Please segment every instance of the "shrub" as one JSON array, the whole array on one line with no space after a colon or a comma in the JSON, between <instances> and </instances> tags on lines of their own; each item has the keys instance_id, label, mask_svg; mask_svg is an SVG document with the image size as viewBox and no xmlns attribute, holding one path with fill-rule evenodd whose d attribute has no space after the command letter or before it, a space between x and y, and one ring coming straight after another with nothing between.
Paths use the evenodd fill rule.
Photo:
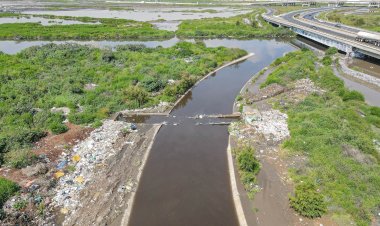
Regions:
<instances>
[{"instance_id":1,"label":"shrub","mask_svg":"<svg viewBox=\"0 0 380 226\"><path fill-rule=\"evenodd\" d=\"M63 123L53 122L54 123L50 124L49 128L53 134L59 134L64 133L68 131L68 127L64 124Z\"/></svg>"},{"instance_id":2,"label":"shrub","mask_svg":"<svg viewBox=\"0 0 380 226\"><path fill-rule=\"evenodd\" d=\"M326 50L325 55L327 56L331 56L337 53L338 53L338 49L334 47L330 47Z\"/></svg>"},{"instance_id":3,"label":"shrub","mask_svg":"<svg viewBox=\"0 0 380 226\"><path fill-rule=\"evenodd\" d=\"M148 102L149 98L148 93L143 89L137 86L132 86L125 90L125 92L124 92L128 102L136 102L138 107L140 107L146 103Z\"/></svg>"},{"instance_id":4,"label":"shrub","mask_svg":"<svg viewBox=\"0 0 380 226\"><path fill-rule=\"evenodd\" d=\"M2 208L5 202L19 190L19 186L15 183L11 181L4 178L0 177L0 208Z\"/></svg>"},{"instance_id":5,"label":"shrub","mask_svg":"<svg viewBox=\"0 0 380 226\"><path fill-rule=\"evenodd\" d=\"M22 150L12 150L6 153L5 156L5 161L10 164L10 166L14 167L19 169L27 166L31 164L36 157L30 150L24 149L20 149Z\"/></svg>"},{"instance_id":6,"label":"shrub","mask_svg":"<svg viewBox=\"0 0 380 226\"><path fill-rule=\"evenodd\" d=\"M253 148L249 147L245 147L238 151L238 156L237 158L238 162L238 166L240 170L253 173L255 174L259 171L260 165L258 161L255 157Z\"/></svg>"},{"instance_id":7,"label":"shrub","mask_svg":"<svg viewBox=\"0 0 380 226\"><path fill-rule=\"evenodd\" d=\"M175 87L175 92L177 95L181 95L183 94L194 85L196 80L192 78L184 77L186 78L181 79L181 80Z\"/></svg>"},{"instance_id":8,"label":"shrub","mask_svg":"<svg viewBox=\"0 0 380 226\"><path fill-rule=\"evenodd\" d=\"M309 218L313 218L320 217L327 212L327 206L324 200L322 195L316 191L316 187L314 184L305 182L307 183L302 183L297 185L296 187L294 196L290 196L290 203L291 207L301 215Z\"/></svg>"},{"instance_id":9,"label":"shrub","mask_svg":"<svg viewBox=\"0 0 380 226\"><path fill-rule=\"evenodd\" d=\"M325 56L322 60L322 64L326 66L328 66L332 64L332 60L330 56Z\"/></svg>"},{"instance_id":10,"label":"shrub","mask_svg":"<svg viewBox=\"0 0 380 226\"><path fill-rule=\"evenodd\" d=\"M150 76L149 76L144 79L143 79L141 83L142 83L142 87L143 87L149 92L156 92L160 90L165 87L165 83L160 79Z\"/></svg>"}]
</instances>

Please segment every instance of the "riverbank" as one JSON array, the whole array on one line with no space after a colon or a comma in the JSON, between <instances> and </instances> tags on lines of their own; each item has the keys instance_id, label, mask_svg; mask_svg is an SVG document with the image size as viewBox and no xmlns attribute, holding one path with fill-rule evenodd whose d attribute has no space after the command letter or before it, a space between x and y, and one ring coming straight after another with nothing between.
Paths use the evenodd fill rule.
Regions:
<instances>
[{"instance_id":1,"label":"riverbank","mask_svg":"<svg viewBox=\"0 0 380 226\"><path fill-rule=\"evenodd\" d=\"M246 85L240 95L238 105L243 103L244 107L234 107L243 111L243 121L230 126L231 139L235 139L237 143L249 144L255 148L256 157L260 159L262 166L260 173L257 177L259 190L256 194L253 202L246 201L245 195L241 195L241 199L247 219L253 221L252 225L273 225L277 224L288 225L324 225L347 224L352 221L363 222L364 220L357 217L357 213L353 206L349 207L348 203L355 200L346 200L345 204L341 204L340 198L332 195L338 187L348 189L348 185L343 178L348 175L339 173L341 179L332 181L322 175L328 170L336 175L332 168L338 167L337 158L351 163L344 163L352 174L360 173L363 169L357 171L349 167L377 168L378 164L375 160L368 167L364 160L372 161L376 156L365 154L368 150L359 149L362 153L355 153L363 158L363 162L356 156L347 153L347 147L338 142L337 147L331 146L330 150L343 147L343 152L325 152L319 143L309 146L299 144L299 142L311 142L307 136L314 136L315 131L310 123L320 119L304 118L308 110L305 105L318 96L332 95L331 90L332 81L327 82L326 79L334 79L325 69L319 69L319 80L315 77L312 60L307 64L307 55L301 57L304 63L297 62L300 68L310 67L307 74L299 74L297 78L297 69L284 73L280 71L287 68L291 58L284 57L279 67L270 69L270 73L264 73L268 78L260 78ZM292 192L294 184L298 186L303 183L310 183L310 181L317 181L318 190L328 201L328 214L316 220L310 220L299 215L306 214L301 212L297 214L290 207L295 208L294 203L289 205L288 194ZM363 116L369 121L363 124L372 124L376 128L360 132L370 137L378 136L376 120L370 113ZM350 190L352 197L360 197L364 195L373 194L372 198L377 197L371 192L377 186L373 183L368 185L371 191ZM300 134L299 130L302 125L295 125L300 122L294 117L302 117L301 122L307 120L310 125L306 126L305 131ZM354 95L345 95L343 104L348 107L355 102ZM352 124L351 129L357 132L351 131L354 140L360 138L355 135L360 129ZM318 155L322 150L324 162L316 166ZM367 179L360 177L354 177L358 185ZM376 216L366 218L366 222L377 222ZM346 211L340 211L332 210L330 206L339 206ZM329 107L319 106L326 112L330 111ZM341 122L335 121L334 125L340 128ZM315 172L312 180L308 171ZM368 146L376 146L376 143L368 142ZM317 149L315 154L307 149ZM369 108L360 103L360 108ZM329 155L340 155L330 159ZM330 132L329 137L338 135ZM352 158L356 159L357 163L352 163ZM317 114L310 108L311 114ZM255 213L252 208L259 208ZM353 116L358 120L359 115ZM300 57L294 54L295 59ZM350 144L356 146L351 140ZM280 123L285 118L284 124ZM347 214L352 214L350 219ZM326 115L322 118L330 117Z\"/></svg>"},{"instance_id":2,"label":"riverbank","mask_svg":"<svg viewBox=\"0 0 380 226\"><path fill-rule=\"evenodd\" d=\"M142 169L147 157L147 147L146 142L153 141L158 130L153 130L158 126L152 125L137 124L137 130L130 134L129 123L105 120L101 122L97 129L90 134L81 137L73 134L72 126L68 126L68 132L62 131L59 135L46 137L46 142L52 139L56 142L59 137L64 137L71 133L74 142L66 143L67 139L62 142L62 147L57 149L52 157L49 153L51 146L41 145L41 156L29 163L27 169L33 172L32 177L23 175L25 170L23 165L21 170L14 170L9 174L9 168L1 168L11 180L15 180L14 175L21 175L21 180L28 180L22 184L22 192L5 204L6 213L9 217L2 221L4 224L23 223L24 219L15 218L20 214L25 215L25 219L34 218L29 224L39 225L44 222L48 223L57 222L69 225L79 221L88 222L92 220L99 221L93 214L104 215L100 222L111 223L115 221L121 221L121 215L133 204L128 202L135 192ZM63 112L64 118L71 120L70 113L74 110L67 107L54 108L54 112L58 115ZM83 91L77 94L93 92L99 87L99 82L93 82L84 85ZM142 46L130 46L135 53L146 48ZM98 49L77 46L84 51L97 51ZM71 46L52 46L65 50L77 47ZM108 205L111 212L107 212L97 208ZM27 200L38 199L26 206ZM183 93L191 87L193 83L188 86L184 87ZM56 210L62 214L57 219L55 214ZM18 57L14 56L2 55L3 60L9 57ZM94 206L87 203L96 202L101 204ZM117 202L121 203L118 207L112 205ZM189 58L185 59L184 65L188 64ZM87 107L81 106L81 112ZM196 73L201 73L198 66ZM27 150L34 155L34 150ZM97 192L104 188L104 193ZM109 189L117 192L108 193ZM57 182L59 186L53 191ZM71 216L64 220L65 215ZM197 60L202 60L202 57L197 57ZM23 204L19 209L15 207ZM171 88L178 86L172 84ZM81 208L85 206L92 209ZM219 51L227 49L219 48ZM90 212L85 214L81 211ZM203 62L214 62L207 60ZM246 59L246 56L239 60ZM41 52L45 48L41 47ZM163 58L161 53L161 63ZM195 60L191 60L193 65ZM72 150L72 145L76 145ZM11 151L16 153L16 149ZM122 51L126 54L127 50ZM132 149L128 150L130 145ZM105 114L109 116L109 112Z\"/></svg>"}]
</instances>

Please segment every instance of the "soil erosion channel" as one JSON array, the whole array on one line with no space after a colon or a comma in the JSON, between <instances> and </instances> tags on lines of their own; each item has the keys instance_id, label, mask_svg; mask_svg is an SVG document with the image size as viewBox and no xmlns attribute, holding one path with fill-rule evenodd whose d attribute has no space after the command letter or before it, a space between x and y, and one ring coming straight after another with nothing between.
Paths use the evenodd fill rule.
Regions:
<instances>
[{"instance_id":1,"label":"soil erosion channel","mask_svg":"<svg viewBox=\"0 0 380 226\"><path fill-rule=\"evenodd\" d=\"M238 222L232 197L227 159L228 132L226 125L208 125L190 117L201 115L226 114L232 113L232 107L235 98L244 84L256 73L285 53L295 49L288 44L275 41L263 41L211 40L205 42L207 46L217 46L238 47L254 53L255 55L245 61L223 68L198 84L179 102L166 120L165 125L160 129L146 163L138 188L128 223L133 226L154 225L168 226L173 225L208 225L229 226L238 225ZM142 120L146 123L156 121L152 118L146 117ZM137 119L141 122L141 118Z\"/></svg>"}]
</instances>

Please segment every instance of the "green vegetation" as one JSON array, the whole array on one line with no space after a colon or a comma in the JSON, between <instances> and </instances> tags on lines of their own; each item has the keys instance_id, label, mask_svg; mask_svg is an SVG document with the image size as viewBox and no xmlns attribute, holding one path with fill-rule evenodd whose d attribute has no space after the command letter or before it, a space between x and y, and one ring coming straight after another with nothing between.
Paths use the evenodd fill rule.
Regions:
<instances>
[{"instance_id":1,"label":"green vegetation","mask_svg":"<svg viewBox=\"0 0 380 226\"><path fill-rule=\"evenodd\" d=\"M60 134L65 132L68 131L68 128L65 124L57 122L54 122L49 125L49 127L50 131L54 134Z\"/></svg>"},{"instance_id":2,"label":"green vegetation","mask_svg":"<svg viewBox=\"0 0 380 226\"><path fill-rule=\"evenodd\" d=\"M260 14L264 12L264 9L257 9L251 13L228 18L214 18L194 20L187 20L182 22L179 26L179 28L176 34L180 37L203 38L232 38L243 39L257 37L285 37L293 35L288 29L281 28L277 28L264 21Z\"/></svg>"},{"instance_id":3,"label":"green vegetation","mask_svg":"<svg viewBox=\"0 0 380 226\"><path fill-rule=\"evenodd\" d=\"M298 52L292 52L285 55L284 57L276 59L272 64L272 66L278 66L268 77L266 81L259 87L263 88L273 83L276 83L281 85L285 85L299 79L306 78L307 75L314 71L314 63L317 59L315 55L310 52L311 51L304 50L303 54L299 54ZM286 62L288 64L282 64Z\"/></svg>"},{"instance_id":4,"label":"green vegetation","mask_svg":"<svg viewBox=\"0 0 380 226\"><path fill-rule=\"evenodd\" d=\"M379 162L380 158L378 141L380 140L380 108L368 106L359 92L351 91L344 87L343 81L336 77L330 67L323 67L318 70L314 67L315 57L311 51L298 51L286 55L275 62L279 67L268 77L267 84L276 82L290 88L294 85L294 80L302 78L309 78L326 92L319 94L311 94L302 101L284 106L274 103L288 114L288 126L292 137L284 143L283 147L288 151L290 156L297 154L308 158L306 162L299 162L295 168L291 169L291 174L296 186L296 195L290 199L293 207L303 215L312 217L316 217L325 211L323 199L326 202L329 212L333 214L335 219L348 219L359 225L369 225L380 205L380 167ZM302 201L306 197L313 197L308 204ZM313 209L304 209L310 204Z\"/></svg>"},{"instance_id":5,"label":"green vegetation","mask_svg":"<svg viewBox=\"0 0 380 226\"><path fill-rule=\"evenodd\" d=\"M237 160L238 167L241 180L250 198L253 198L254 193L256 192L255 188L256 176L258 173L260 169L260 164L259 162L254 155L254 151L252 147L247 146L244 146L234 149L234 153Z\"/></svg>"},{"instance_id":6,"label":"green vegetation","mask_svg":"<svg viewBox=\"0 0 380 226\"><path fill-rule=\"evenodd\" d=\"M17 210L21 210L25 208L27 206L28 202L25 200L21 200L17 202L13 205L13 208Z\"/></svg>"},{"instance_id":7,"label":"green vegetation","mask_svg":"<svg viewBox=\"0 0 380 226\"><path fill-rule=\"evenodd\" d=\"M332 56L336 54L337 52L338 54L338 49L334 47L330 47L325 51L325 55L328 56Z\"/></svg>"},{"instance_id":8,"label":"green vegetation","mask_svg":"<svg viewBox=\"0 0 380 226\"><path fill-rule=\"evenodd\" d=\"M0 177L0 208L1 210L5 202L19 190L19 186L15 183L11 181L4 178Z\"/></svg>"},{"instance_id":9,"label":"green vegetation","mask_svg":"<svg viewBox=\"0 0 380 226\"><path fill-rule=\"evenodd\" d=\"M62 40L66 39L87 40L124 39L163 39L173 37L175 33L168 31L156 29L152 24L145 22L140 22L122 19L112 19L104 18L100 19L85 17L55 16L49 15L32 15L34 16L42 17L52 19L56 19L75 20L83 22L97 22L100 24L83 24L61 25L44 26L38 23L20 23L0 24L0 39L32 40L36 39L41 40ZM20 14L13 14L13 16L27 16ZM6 15L9 17L9 13L5 14L0 14L1 16ZM26 15L30 17L31 15Z\"/></svg>"},{"instance_id":10,"label":"green vegetation","mask_svg":"<svg viewBox=\"0 0 380 226\"><path fill-rule=\"evenodd\" d=\"M291 12L301 10L307 9L310 7L302 7L301 5L298 5L294 6L271 6L270 8L274 9L275 13L273 14L278 15Z\"/></svg>"},{"instance_id":11,"label":"green vegetation","mask_svg":"<svg viewBox=\"0 0 380 226\"><path fill-rule=\"evenodd\" d=\"M28 150L32 144L46 135L48 130L55 134L64 132L68 129L62 122L65 118L59 113L52 113L51 108L56 107L66 107L70 109L69 120L75 124L91 124L95 127L101 125L101 120L120 110L154 106L161 101L174 101L191 87L197 80L224 63L231 61L246 54L243 50L220 47L216 48L207 48L201 41L196 44L181 42L170 48L147 48L142 45L130 45L118 46L115 51L74 44L68 44L60 45L50 44L40 47L32 47L14 55L0 54L0 160L18 168L28 165L33 158ZM97 84L94 88L86 88L88 84Z\"/></svg>"},{"instance_id":12,"label":"green vegetation","mask_svg":"<svg viewBox=\"0 0 380 226\"><path fill-rule=\"evenodd\" d=\"M326 12L321 13L318 17L324 20L330 21L333 22L345 24L351 26L357 27L374 31L379 32L380 32L380 9L378 9L372 8L373 12L369 13L357 14L352 14L354 13L347 14L347 10L337 10Z\"/></svg>"},{"instance_id":13,"label":"green vegetation","mask_svg":"<svg viewBox=\"0 0 380 226\"><path fill-rule=\"evenodd\" d=\"M296 186L295 191L295 195L290 197L290 204L292 208L293 208L303 216L311 218L321 217L325 213L327 212L327 208L326 204L322 195L316 191L316 185L309 183L301 183Z\"/></svg>"},{"instance_id":14,"label":"green vegetation","mask_svg":"<svg viewBox=\"0 0 380 226\"><path fill-rule=\"evenodd\" d=\"M33 162L36 157L30 150L23 148L25 149L14 149L11 147L7 147L10 145L15 144L18 146L25 145L28 143L17 143L11 139L14 137L9 137L7 141L6 139L7 144L6 148L10 150L4 154L2 153L5 156L1 156L5 162L9 164L11 167L20 169L29 165ZM3 135L4 139L8 137L4 136ZM6 149L5 148L2 152L6 151Z\"/></svg>"}]
</instances>

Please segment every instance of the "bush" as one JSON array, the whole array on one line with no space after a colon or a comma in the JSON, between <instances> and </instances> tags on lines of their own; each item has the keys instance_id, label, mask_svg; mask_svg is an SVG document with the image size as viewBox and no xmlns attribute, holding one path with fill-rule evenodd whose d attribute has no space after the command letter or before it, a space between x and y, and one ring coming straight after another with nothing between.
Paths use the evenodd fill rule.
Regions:
<instances>
[{"instance_id":1,"label":"bush","mask_svg":"<svg viewBox=\"0 0 380 226\"><path fill-rule=\"evenodd\" d=\"M149 92L156 92L164 88L165 87L165 83L160 79L153 77L149 76L144 79L143 79L141 83L142 83L142 87L143 87Z\"/></svg>"},{"instance_id":2,"label":"bush","mask_svg":"<svg viewBox=\"0 0 380 226\"><path fill-rule=\"evenodd\" d=\"M49 127L49 128L53 134L59 134L64 133L68 131L68 127L64 124L63 123L53 122Z\"/></svg>"},{"instance_id":3,"label":"bush","mask_svg":"<svg viewBox=\"0 0 380 226\"><path fill-rule=\"evenodd\" d=\"M18 168L18 169L23 168L31 164L36 157L30 150L22 149L20 150L12 150L6 153L5 156L5 161L10 164L11 167Z\"/></svg>"},{"instance_id":4,"label":"bush","mask_svg":"<svg viewBox=\"0 0 380 226\"><path fill-rule=\"evenodd\" d=\"M0 209L2 208L5 202L19 190L19 186L15 183L11 181L4 178L0 177Z\"/></svg>"},{"instance_id":5,"label":"bush","mask_svg":"<svg viewBox=\"0 0 380 226\"><path fill-rule=\"evenodd\" d=\"M238 166L241 171L243 171L250 172L255 174L259 171L260 165L258 161L255 157L253 148L249 147L245 147L238 151L238 156L237 158L238 162Z\"/></svg>"},{"instance_id":6,"label":"bush","mask_svg":"<svg viewBox=\"0 0 380 226\"><path fill-rule=\"evenodd\" d=\"M328 66L332 64L332 60L330 56L325 56L322 60L322 64L326 66Z\"/></svg>"},{"instance_id":7,"label":"bush","mask_svg":"<svg viewBox=\"0 0 380 226\"><path fill-rule=\"evenodd\" d=\"M144 104L148 102L149 98L149 94L143 89L137 86L133 86L126 89L124 93L126 97L128 102L135 102L139 108L140 107L144 105Z\"/></svg>"},{"instance_id":8,"label":"bush","mask_svg":"<svg viewBox=\"0 0 380 226\"><path fill-rule=\"evenodd\" d=\"M330 47L326 50L325 55L327 56L331 56L337 53L338 53L338 49L334 47Z\"/></svg>"},{"instance_id":9,"label":"bush","mask_svg":"<svg viewBox=\"0 0 380 226\"><path fill-rule=\"evenodd\" d=\"M327 212L327 206L324 200L322 195L316 191L316 185L309 183L302 183L297 185L295 191L295 195L290 197L290 203L291 207L301 215L309 218L313 218L320 217Z\"/></svg>"},{"instance_id":10,"label":"bush","mask_svg":"<svg viewBox=\"0 0 380 226\"><path fill-rule=\"evenodd\" d=\"M248 146L244 146L239 148L235 150L236 157L239 171L240 178L243 184L245 189L248 193L248 198L253 198L254 195L256 191L255 184L256 180L256 176L259 171L260 167L260 163L259 162L255 157L253 148Z\"/></svg>"}]
</instances>

